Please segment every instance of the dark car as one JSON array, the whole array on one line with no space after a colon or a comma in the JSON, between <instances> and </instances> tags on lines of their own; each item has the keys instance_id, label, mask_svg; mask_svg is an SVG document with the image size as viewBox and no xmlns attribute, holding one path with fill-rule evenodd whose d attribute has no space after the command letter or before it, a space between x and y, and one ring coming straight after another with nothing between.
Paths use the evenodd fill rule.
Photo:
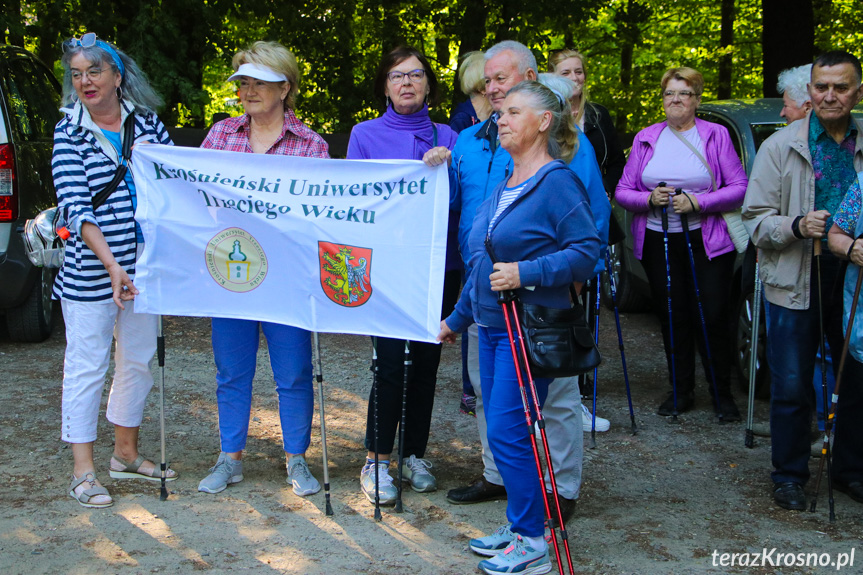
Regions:
<instances>
[{"instance_id":1,"label":"dark car","mask_svg":"<svg viewBox=\"0 0 863 575\"><path fill-rule=\"evenodd\" d=\"M27 51L17 47L2 45L0 49L0 314L4 315L10 338L15 341L36 342L46 339L52 331L52 312L51 289L56 270L34 267L27 258L20 233L26 220L56 204L51 167L54 127L60 118L59 105L60 86L52 72Z\"/></svg>"},{"instance_id":2,"label":"dark car","mask_svg":"<svg viewBox=\"0 0 863 575\"><path fill-rule=\"evenodd\" d=\"M783 102L778 98L756 99L716 101L702 104L697 110L696 117L725 126L729 132L734 146L748 175L751 171L757 150L765 139L787 124L779 115ZM754 251L751 244L749 254L737 257L731 300L734 306L728 325L729 336L735 338L736 364L741 384L748 388L752 321L752 297L754 285ZM632 239L630 233L625 242L610 249L612 268L617 279L618 304L621 311L641 311L647 309L650 293L644 270L634 256ZM765 394L769 387L769 380L764 359L766 329L761 321L756 376L756 393ZM628 234L630 229L632 214L614 204L612 208ZM611 305L610 291L606 282L604 297L606 305Z\"/></svg>"}]
</instances>

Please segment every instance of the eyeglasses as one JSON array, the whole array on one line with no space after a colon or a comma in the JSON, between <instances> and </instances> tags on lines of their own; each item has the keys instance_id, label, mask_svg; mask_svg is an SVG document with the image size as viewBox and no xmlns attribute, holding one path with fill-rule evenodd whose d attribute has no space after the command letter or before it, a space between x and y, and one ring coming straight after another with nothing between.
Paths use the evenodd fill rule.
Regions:
<instances>
[{"instance_id":1,"label":"eyeglasses","mask_svg":"<svg viewBox=\"0 0 863 575\"><path fill-rule=\"evenodd\" d=\"M99 79L105 69L101 68L92 67L85 72L81 72L77 70L72 70L70 73L71 79L76 82L81 80L85 74L91 81L95 81Z\"/></svg>"},{"instance_id":2,"label":"eyeglasses","mask_svg":"<svg viewBox=\"0 0 863 575\"><path fill-rule=\"evenodd\" d=\"M65 54L69 50L80 47L88 48L96 45L97 37L95 33L90 32L82 35L80 39L75 37L70 38L62 43L62 50Z\"/></svg>"},{"instance_id":3,"label":"eyeglasses","mask_svg":"<svg viewBox=\"0 0 863 575\"><path fill-rule=\"evenodd\" d=\"M674 99L675 96L679 97L680 99L684 101L688 100L694 96L699 95L691 91L679 91L667 90L662 93L663 98L669 100Z\"/></svg>"},{"instance_id":4,"label":"eyeglasses","mask_svg":"<svg viewBox=\"0 0 863 575\"><path fill-rule=\"evenodd\" d=\"M395 71L387 73L387 77L390 83L395 84L403 83L405 77L407 76L412 84L421 82L425 75L425 70L421 69L416 69L406 73Z\"/></svg>"}]
</instances>

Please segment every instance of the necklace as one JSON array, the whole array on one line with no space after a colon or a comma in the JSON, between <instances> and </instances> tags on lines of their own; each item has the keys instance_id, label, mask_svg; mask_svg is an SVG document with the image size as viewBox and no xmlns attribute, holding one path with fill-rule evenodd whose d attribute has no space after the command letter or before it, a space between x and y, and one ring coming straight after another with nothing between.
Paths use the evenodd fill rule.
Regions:
<instances>
[{"instance_id":1,"label":"necklace","mask_svg":"<svg viewBox=\"0 0 863 575\"><path fill-rule=\"evenodd\" d=\"M266 153L278 139L281 131L270 133L258 128L250 128L250 146L255 153Z\"/></svg>"}]
</instances>

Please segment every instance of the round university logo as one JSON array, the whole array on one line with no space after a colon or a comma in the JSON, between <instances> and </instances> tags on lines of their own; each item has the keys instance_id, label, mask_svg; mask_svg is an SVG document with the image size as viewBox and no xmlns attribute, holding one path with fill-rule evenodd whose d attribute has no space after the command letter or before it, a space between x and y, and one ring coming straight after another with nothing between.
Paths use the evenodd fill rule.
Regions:
<instances>
[{"instance_id":1,"label":"round university logo","mask_svg":"<svg viewBox=\"0 0 863 575\"><path fill-rule=\"evenodd\" d=\"M234 227L221 231L208 242L205 255L207 268L212 278L221 286L233 292L248 292L259 286L265 279L268 269L267 259L263 249L256 239L243 229Z\"/></svg>"}]
</instances>

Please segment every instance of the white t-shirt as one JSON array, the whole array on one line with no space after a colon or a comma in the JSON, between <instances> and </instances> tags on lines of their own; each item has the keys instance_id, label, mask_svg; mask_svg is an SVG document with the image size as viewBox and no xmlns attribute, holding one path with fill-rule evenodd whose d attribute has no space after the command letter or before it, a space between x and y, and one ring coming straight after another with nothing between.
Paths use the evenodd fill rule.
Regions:
<instances>
[{"instance_id":1,"label":"white t-shirt","mask_svg":"<svg viewBox=\"0 0 863 575\"><path fill-rule=\"evenodd\" d=\"M652 190L664 181L668 187L681 188L687 193L696 195L708 192L712 185L710 174L704 164L693 151L670 132L670 128L666 126L660 134L655 146L655 153L646 166L642 175L642 182L647 188ZM702 155L706 155L703 143L695 126L694 127L681 133ZM650 210L648 215L647 228L654 231L662 231L661 207ZM679 232L683 231L679 216L669 207L668 212L669 232ZM691 211L688 215L689 230L700 229L701 219L699 213Z\"/></svg>"}]
</instances>

